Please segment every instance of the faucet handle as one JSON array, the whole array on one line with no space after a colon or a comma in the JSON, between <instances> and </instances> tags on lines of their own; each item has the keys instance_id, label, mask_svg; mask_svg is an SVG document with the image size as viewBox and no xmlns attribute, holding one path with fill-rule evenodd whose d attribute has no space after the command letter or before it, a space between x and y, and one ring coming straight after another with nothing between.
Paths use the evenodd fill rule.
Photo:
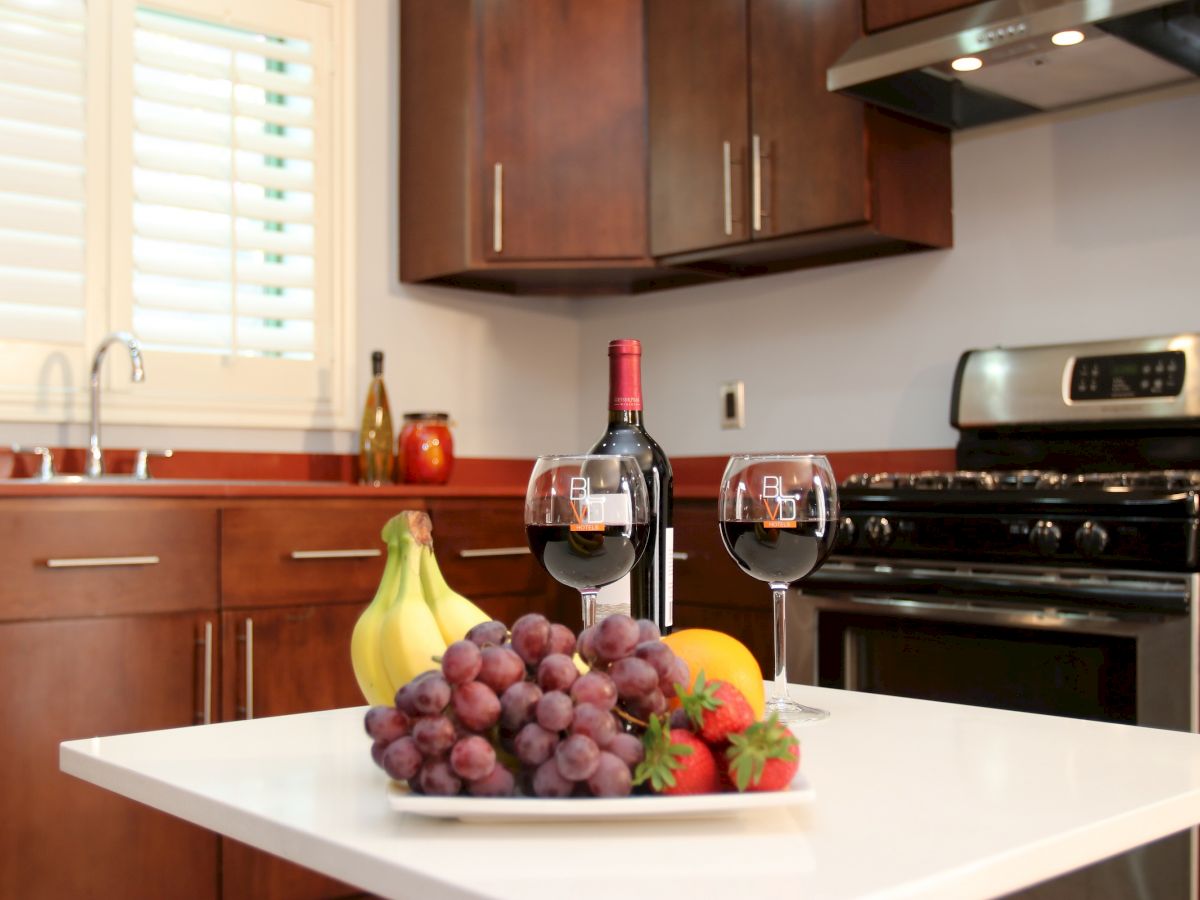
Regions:
<instances>
[{"instance_id":1,"label":"faucet handle","mask_svg":"<svg viewBox=\"0 0 1200 900\"><path fill-rule=\"evenodd\" d=\"M173 449L158 450L140 449L136 454L134 470L134 478L141 480L146 480L150 479L149 464L150 457L163 458L169 458L173 456Z\"/></svg>"},{"instance_id":2,"label":"faucet handle","mask_svg":"<svg viewBox=\"0 0 1200 900\"><path fill-rule=\"evenodd\" d=\"M53 455L51 448L40 446L26 446L14 444L10 448L14 454L38 454L41 459L38 478L42 480L51 480L55 474Z\"/></svg>"}]
</instances>

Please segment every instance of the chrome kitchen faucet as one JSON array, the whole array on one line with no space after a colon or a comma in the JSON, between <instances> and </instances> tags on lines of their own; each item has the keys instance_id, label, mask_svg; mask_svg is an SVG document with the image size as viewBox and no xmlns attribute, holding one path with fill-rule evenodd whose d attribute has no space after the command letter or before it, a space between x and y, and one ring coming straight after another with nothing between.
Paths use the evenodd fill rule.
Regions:
<instances>
[{"instance_id":1,"label":"chrome kitchen faucet","mask_svg":"<svg viewBox=\"0 0 1200 900\"><path fill-rule=\"evenodd\" d=\"M100 443L100 371L109 344L120 342L126 346L130 355L132 366L131 380L137 384L144 380L144 371L140 343L134 335L128 332L114 332L107 335L101 342L95 354L92 365L90 379L91 402L90 417L90 433L88 453L85 470L86 478L100 478L104 473L103 455Z\"/></svg>"}]
</instances>

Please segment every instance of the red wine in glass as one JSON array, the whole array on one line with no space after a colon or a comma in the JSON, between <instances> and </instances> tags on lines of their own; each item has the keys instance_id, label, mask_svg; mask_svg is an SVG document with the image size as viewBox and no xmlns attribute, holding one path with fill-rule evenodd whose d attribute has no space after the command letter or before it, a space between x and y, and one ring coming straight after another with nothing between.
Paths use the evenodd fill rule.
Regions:
<instances>
[{"instance_id":1,"label":"red wine in glass","mask_svg":"<svg viewBox=\"0 0 1200 900\"><path fill-rule=\"evenodd\" d=\"M809 575L818 567L830 550L836 531L824 523L800 521L790 528L767 527L761 522L720 522L721 534L730 554L741 568L756 579L764 581L793 583Z\"/></svg>"},{"instance_id":2,"label":"red wine in glass","mask_svg":"<svg viewBox=\"0 0 1200 900\"><path fill-rule=\"evenodd\" d=\"M527 525L525 531L532 552L539 562L556 581L578 590L595 585L605 585L616 581L628 572L638 557L638 548L646 543L649 525L607 526L603 530L587 531L572 531L568 525Z\"/></svg>"},{"instance_id":3,"label":"red wine in glass","mask_svg":"<svg viewBox=\"0 0 1200 900\"><path fill-rule=\"evenodd\" d=\"M580 591L584 627L595 624L597 590L627 575L645 549L651 525L646 483L636 460L630 456L586 454L569 456L545 456L537 458L527 487L524 518L528 543L539 563L556 581Z\"/></svg>"}]
</instances>

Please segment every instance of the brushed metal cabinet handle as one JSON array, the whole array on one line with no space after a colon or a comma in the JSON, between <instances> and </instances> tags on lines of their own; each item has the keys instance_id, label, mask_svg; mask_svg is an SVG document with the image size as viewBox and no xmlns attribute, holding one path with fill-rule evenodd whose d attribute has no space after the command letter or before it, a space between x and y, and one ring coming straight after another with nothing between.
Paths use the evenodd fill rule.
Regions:
<instances>
[{"instance_id":1,"label":"brushed metal cabinet handle","mask_svg":"<svg viewBox=\"0 0 1200 900\"><path fill-rule=\"evenodd\" d=\"M253 618L246 617L244 631L245 653L245 664L246 668L245 685L246 696L245 701L245 717L248 721L254 718L253 642Z\"/></svg>"},{"instance_id":2,"label":"brushed metal cabinet handle","mask_svg":"<svg viewBox=\"0 0 1200 900\"><path fill-rule=\"evenodd\" d=\"M290 552L290 558L296 560L343 559L366 558L380 557L383 552L379 549L334 549L330 550L295 550Z\"/></svg>"},{"instance_id":3,"label":"brushed metal cabinet handle","mask_svg":"<svg viewBox=\"0 0 1200 900\"><path fill-rule=\"evenodd\" d=\"M493 250L497 253L502 252L503 246L503 167L501 163L495 163L494 168L493 224Z\"/></svg>"},{"instance_id":4,"label":"brushed metal cabinet handle","mask_svg":"<svg viewBox=\"0 0 1200 900\"><path fill-rule=\"evenodd\" d=\"M723 189L724 211L724 233L728 236L733 235L732 196L731 146L729 141L724 141L723 146Z\"/></svg>"},{"instance_id":5,"label":"brushed metal cabinet handle","mask_svg":"<svg viewBox=\"0 0 1200 900\"><path fill-rule=\"evenodd\" d=\"M527 555L531 553L529 547L501 547L497 548L464 549L459 552L459 556L464 559L477 558L501 557Z\"/></svg>"},{"instance_id":6,"label":"brushed metal cabinet handle","mask_svg":"<svg viewBox=\"0 0 1200 900\"><path fill-rule=\"evenodd\" d=\"M213 648L212 638L213 626L211 620L204 623L203 652L204 680L203 695L203 724L212 724Z\"/></svg>"},{"instance_id":7,"label":"brushed metal cabinet handle","mask_svg":"<svg viewBox=\"0 0 1200 900\"><path fill-rule=\"evenodd\" d=\"M126 566L144 566L160 564L160 559L157 555L149 556L125 556L82 558L52 558L45 560L46 568L80 568Z\"/></svg>"},{"instance_id":8,"label":"brushed metal cabinet handle","mask_svg":"<svg viewBox=\"0 0 1200 900\"><path fill-rule=\"evenodd\" d=\"M756 232L762 230L762 188L761 143L759 134L753 134L752 139L752 204L753 228Z\"/></svg>"}]
</instances>

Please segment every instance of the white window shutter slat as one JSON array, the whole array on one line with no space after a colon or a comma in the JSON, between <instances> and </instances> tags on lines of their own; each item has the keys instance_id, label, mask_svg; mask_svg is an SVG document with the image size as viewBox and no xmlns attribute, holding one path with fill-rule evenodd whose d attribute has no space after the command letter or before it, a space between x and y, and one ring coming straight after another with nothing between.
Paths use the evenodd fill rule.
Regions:
<instances>
[{"instance_id":1,"label":"white window shutter slat","mask_svg":"<svg viewBox=\"0 0 1200 900\"><path fill-rule=\"evenodd\" d=\"M313 230L313 58L309 42L271 36L139 7L134 15L133 114L134 137L133 280L133 318L146 347L245 356L312 357L315 351L311 296L315 265Z\"/></svg>"},{"instance_id":2,"label":"white window shutter slat","mask_svg":"<svg viewBox=\"0 0 1200 900\"><path fill-rule=\"evenodd\" d=\"M59 344L82 340L84 316L85 103L86 99L84 7L82 1L0 0L0 336L17 341Z\"/></svg>"}]
</instances>

